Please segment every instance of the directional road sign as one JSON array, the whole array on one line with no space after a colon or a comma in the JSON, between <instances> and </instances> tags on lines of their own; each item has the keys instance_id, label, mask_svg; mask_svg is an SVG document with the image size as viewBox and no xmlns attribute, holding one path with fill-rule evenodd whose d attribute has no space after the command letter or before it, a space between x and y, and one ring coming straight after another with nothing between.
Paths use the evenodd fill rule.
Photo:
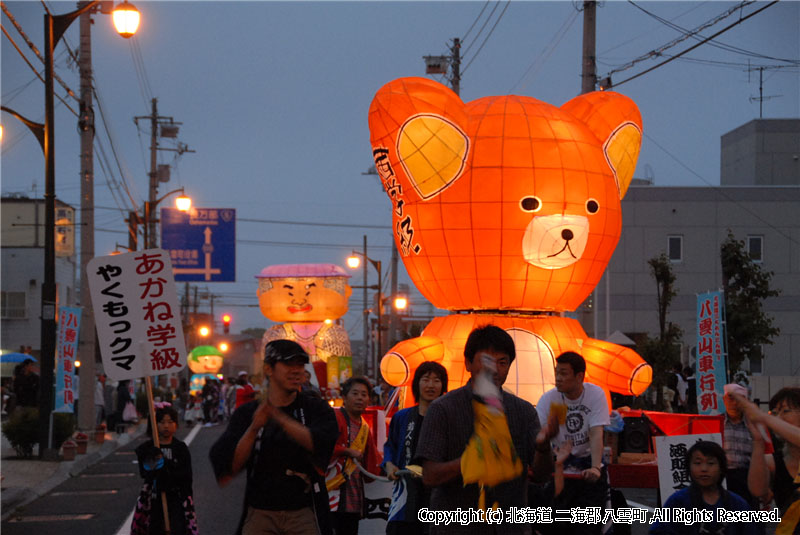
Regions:
<instances>
[{"instance_id":1,"label":"directional road sign","mask_svg":"<svg viewBox=\"0 0 800 535\"><path fill-rule=\"evenodd\" d=\"M193 208L188 212L182 212L174 208L161 208L161 247L169 251L176 281L235 282L235 209L203 208Z\"/></svg>"}]
</instances>

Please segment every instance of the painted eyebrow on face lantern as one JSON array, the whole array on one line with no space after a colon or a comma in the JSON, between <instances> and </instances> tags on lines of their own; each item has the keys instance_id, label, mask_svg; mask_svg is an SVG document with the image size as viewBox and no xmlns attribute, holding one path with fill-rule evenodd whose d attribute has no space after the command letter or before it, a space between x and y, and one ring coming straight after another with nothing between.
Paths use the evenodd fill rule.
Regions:
<instances>
[{"instance_id":1,"label":"painted eyebrow on face lantern","mask_svg":"<svg viewBox=\"0 0 800 535\"><path fill-rule=\"evenodd\" d=\"M285 285L284 283L283 288L291 289L289 290L294 289L292 285L286 284Z\"/></svg>"},{"instance_id":2,"label":"painted eyebrow on face lantern","mask_svg":"<svg viewBox=\"0 0 800 535\"><path fill-rule=\"evenodd\" d=\"M306 289L314 287L316 287L316 283L311 283L307 285L306 284Z\"/></svg>"}]
</instances>

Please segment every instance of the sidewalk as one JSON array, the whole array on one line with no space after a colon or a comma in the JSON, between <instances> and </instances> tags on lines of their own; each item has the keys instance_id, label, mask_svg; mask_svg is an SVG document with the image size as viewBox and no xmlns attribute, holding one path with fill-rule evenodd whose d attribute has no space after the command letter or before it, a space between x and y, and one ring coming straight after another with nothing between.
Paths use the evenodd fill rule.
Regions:
<instances>
[{"instance_id":1,"label":"sidewalk","mask_svg":"<svg viewBox=\"0 0 800 535\"><path fill-rule=\"evenodd\" d=\"M75 461L41 461L35 458L29 460L15 459L16 453L3 435L0 457L0 473L2 477L0 497L0 513L4 522L19 507L23 506L46 494L64 481L79 474L88 467L96 463L120 447L132 441L145 432L147 428L147 421L143 419L136 425L128 426L125 433L119 435L113 432L106 432L104 444L98 444L92 440L88 441L87 454L77 455Z\"/></svg>"}]
</instances>

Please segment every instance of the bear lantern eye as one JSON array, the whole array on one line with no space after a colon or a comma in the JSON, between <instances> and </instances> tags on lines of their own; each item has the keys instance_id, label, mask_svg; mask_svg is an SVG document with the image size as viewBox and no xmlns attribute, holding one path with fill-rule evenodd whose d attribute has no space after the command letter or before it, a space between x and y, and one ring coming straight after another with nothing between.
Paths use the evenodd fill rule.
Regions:
<instances>
[{"instance_id":1,"label":"bear lantern eye","mask_svg":"<svg viewBox=\"0 0 800 535\"><path fill-rule=\"evenodd\" d=\"M586 209L587 213L592 214L597 213L599 209L599 203L594 199L590 199L586 201Z\"/></svg>"},{"instance_id":2,"label":"bear lantern eye","mask_svg":"<svg viewBox=\"0 0 800 535\"><path fill-rule=\"evenodd\" d=\"M542 204L539 198L534 196L529 196L521 199L520 202L521 209L526 212L536 212L540 210L542 206Z\"/></svg>"}]
</instances>

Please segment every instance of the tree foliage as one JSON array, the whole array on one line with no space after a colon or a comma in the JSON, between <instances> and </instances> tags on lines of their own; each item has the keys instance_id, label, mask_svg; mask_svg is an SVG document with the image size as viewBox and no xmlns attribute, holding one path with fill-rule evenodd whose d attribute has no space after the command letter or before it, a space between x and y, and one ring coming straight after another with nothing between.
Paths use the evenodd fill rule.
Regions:
<instances>
[{"instance_id":1,"label":"tree foliage","mask_svg":"<svg viewBox=\"0 0 800 535\"><path fill-rule=\"evenodd\" d=\"M246 335L258 340L262 339L264 333L265 333L266 329L262 328L246 328L241 331L241 335Z\"/></svg>"},{"instance_id":2,"label":"tree foliage","mask_svg":"<svg viewBox=\"0 0 800 535\"><path fill-rule=\"evenodd\" d=\"M725 297L725 307L727 334L728 358L731 373L736 372L745 358L755 361L763 357L761 344L773 344L773 338L779 335L780 329L774 326L773 318L764 312L763 303L765 299L779 295L780 291L771 289L770 284L774 272L764 270L759 264L755 263L747 251L744 242L736 239L729 229L727 239L722 243L720 252L723 286Z\"/></svg>"},{"instance_id":3,"label":"tree foliage","mask_svg":"<svg viewBox=\"0 0 800 535\"><path fill-rule=\"evenodd\" d=\"M667 321L668 311L673 299L678 294L675 285L676 277L672 269L672 265L666 255L662 254L647 261L656 284L657 308L658 316L659 332L657 337L647 336L639 345L638 349L643 358L653 367L653 382L652 386L656 389L658 406L662 404L663 396L662 389L673 364L680 361L679 345L682 335L682 330L679 326Z\"/></svg>"}]
</instances>

